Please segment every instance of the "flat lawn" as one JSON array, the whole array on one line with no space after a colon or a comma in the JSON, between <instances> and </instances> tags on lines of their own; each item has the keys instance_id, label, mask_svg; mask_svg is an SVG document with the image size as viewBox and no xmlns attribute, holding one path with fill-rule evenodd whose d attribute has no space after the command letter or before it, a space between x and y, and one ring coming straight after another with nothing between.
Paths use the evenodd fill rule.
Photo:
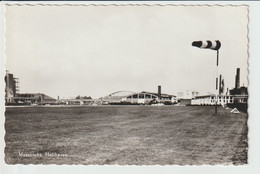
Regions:
<instances>
[{"instance_id":1,"label":"flat lawn","mask_svg":"<svg viewBox=\"0 0 260 174\"><path fill-rule=\"evenodd\" d=\"M80 107L22 107L6 108L6 114L5 128L6 132L5 139L6 144L5 151L5 161L9 164L90 164L153 165L158 164L162 165L171 164L181 165L224 164L247 164L247 120L248 116L244 113L236 114L231 114L229 109L218 107L219 114L214 114L214 107L206 106L193 107L167 106L92 106Z\"/></svg>"}]
</instances>

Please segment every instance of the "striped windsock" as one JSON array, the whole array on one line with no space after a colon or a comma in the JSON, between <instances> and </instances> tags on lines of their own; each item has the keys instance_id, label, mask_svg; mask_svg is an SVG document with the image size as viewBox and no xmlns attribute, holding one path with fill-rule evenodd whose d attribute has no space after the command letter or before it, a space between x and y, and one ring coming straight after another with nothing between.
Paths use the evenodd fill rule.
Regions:
<instances>
[{"instance_id":1,"label":"striped windsock","mask_svg":"<svg viewBox=\"0 0 260 174\"><path fill-rule=\"evenodd\" d=\"M221 46L221 42L218 40L214 41L210 41L209 40L205 41L196 41L192 42L192 46L198 47L199 48L203 48L215 50L219 50Z\"/></svg>"}]
</instances>

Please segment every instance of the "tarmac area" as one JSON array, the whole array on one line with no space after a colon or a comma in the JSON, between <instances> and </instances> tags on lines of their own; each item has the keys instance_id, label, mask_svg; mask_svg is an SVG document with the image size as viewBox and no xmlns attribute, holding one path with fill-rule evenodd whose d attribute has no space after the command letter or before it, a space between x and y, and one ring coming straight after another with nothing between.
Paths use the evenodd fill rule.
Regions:
<instances>
[{"instance_id":1,"label":"tarmac area","mask_svg":"<svg viewBox=\"0 0 260 174\"><path fill-rule=\"evenodd\" d=\"M220 164L227 165L240 165L247 164L248 142L247 136L248 130L247 121L249 116L245 113L234 114L230 113L231 109L225 109L219 106L217 115L214 113L215 108L211 106L110 106L89 106L67 107L51 107L37 106L33 107L16 107L6 108L5 117L5 141L6 145L5 150L5 160L7 164L81 164L88 165L93 164L102 165L106 164L111 165L117 164L122 165L207 165L216 165Z\"/></svg>"}]
</instances>

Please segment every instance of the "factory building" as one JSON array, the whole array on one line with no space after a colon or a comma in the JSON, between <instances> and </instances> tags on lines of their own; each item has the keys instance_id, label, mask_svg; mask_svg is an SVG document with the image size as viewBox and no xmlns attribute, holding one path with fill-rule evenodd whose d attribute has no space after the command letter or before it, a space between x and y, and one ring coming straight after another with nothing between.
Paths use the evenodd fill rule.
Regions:
<instances>
[{"instance_id":1,"label":"factory building","mask_svg":"<svg viewBox=\"0 0 260 174\"><path fill-rule=\"evenodd\" d=\"M232 108L236 108L241 111L246 112L247 112L248 104L248 92L247 87L244 86L240 87L240 70L238 67L235 79L236 77L235 82L235 88L230 90L230 95L232 95L234 99L232 103L229 103L226 105Z\"/></svg>"}]
</instances>

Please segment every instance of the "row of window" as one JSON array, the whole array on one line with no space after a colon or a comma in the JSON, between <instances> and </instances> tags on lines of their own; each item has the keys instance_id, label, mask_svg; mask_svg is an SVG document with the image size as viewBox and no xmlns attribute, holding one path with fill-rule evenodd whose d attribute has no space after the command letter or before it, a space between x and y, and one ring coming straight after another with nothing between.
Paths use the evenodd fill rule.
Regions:
<instances>
[{"instance_id":1,"label":"row of window","mask_svg":"<svg viewBox=\"0 0 260 174\"><path fill-rule=\"evenodd\" d=\"M126 97L129 99L133 98L134 99L144 99L145 98L146 99L157 98L157 96L149 94L136 94Z\"/></svg>"},{"instance_id":2,"label":"row of window","mask_svg":"<svg viewBox=\"0 0 260 174\"><path fill-rule=\"evenodd\" d=\"M152 99L159 98L157 96L150 94L133 94L135 95L128 96L127 99ZM171 97L161 97L162 99L166 99L171 100Z\"/></svg>"},{"instance_id":3,"label":"row of window","mask_svg":"<svg viewBox=\"0 0 260 174\"><path fill-rule=\"evenodd\" d=\"M232 100L234 98L230 96L226 96L224 97L218 96L217 98L221 100L222 99L223 99L230 100L228 99ZM207 98L199 97L195 99L209 99L213 100L217 97L213 96L209 97L211 98Z\"/></svg>"},{"instance_id":4,"label":"row of window","mask_svg":"<svg viewBox=\"0 0 260 174\"><path fill-rule=\"evenodd\" d=\"M220 103L219 102L221 103L223 100L224 103L228 102L232 102L233 100L232 99L228 100L227 98L227 100L223 99L220 99L216 102ZM211 100L211 103L215 102L215 100Z\"/></svg>"},{"instance_id":5,"label":"row of window","mask_svg":"<svg viewBox=\"0 0 260 174\"><path fill-rule=\"evenodd\" d=\"M34 97L34 94L17 94L17 97Z\"/></svg>"}]
</instances>

